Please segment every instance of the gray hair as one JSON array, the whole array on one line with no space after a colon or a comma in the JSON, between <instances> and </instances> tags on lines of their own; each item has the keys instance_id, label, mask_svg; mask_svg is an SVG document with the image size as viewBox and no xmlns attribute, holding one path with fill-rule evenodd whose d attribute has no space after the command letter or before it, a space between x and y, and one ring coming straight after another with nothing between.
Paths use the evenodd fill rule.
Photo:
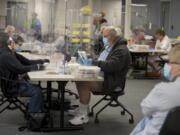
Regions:
<instances>
[{"instance_id":1,"label":"gray hair","mask_svg":"<svg viewBox=\"0 0 180 135\"><path fill-rule=\"evenodd\" d=\"M169 61L173 63L177 63L180 64L180 44L178 45L177 45L171 49L168 55L169 57Z\"/></svg>"},{"instance_id":2,"label":"gray hair","mask_svg":"<svg viewBox=\"0 0 180 135\"><path fill-rule=\"evenodd\" d=\"M118 27L112 26L108 26L104 28L110 31L110 34L117 36L122 36L122 32L120 28Z\"/></svg>"}]
</instances>

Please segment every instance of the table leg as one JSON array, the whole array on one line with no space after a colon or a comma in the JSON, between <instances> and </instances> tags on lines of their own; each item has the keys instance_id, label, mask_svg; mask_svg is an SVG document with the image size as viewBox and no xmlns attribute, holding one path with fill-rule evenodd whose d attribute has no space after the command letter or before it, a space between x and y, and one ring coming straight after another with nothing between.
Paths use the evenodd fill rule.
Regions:
<instances>
[{"instance_id":1,"label":"table leg","mask_svg":"<svg viewBox=\"0 0 180 135\"><path fill-rule=\"evenodd\" d=\"M145 77L149 76L148 75L148 54L146 54L145 57Z\"/></svg>"},{"instance_id":2,"label":"table leg","mask_svg":"<svg viewBox=\"0 0 180 135\"><path fill-rule=\"evenodd\" d=\"M52 99L51 101L52 91L52 83L53 82L49 81L47 83L47 97L48 107L48 111L50 119L50 125L52 129L53 125L53 117L51 115L51 111L50 113L52 102L51 104Z\"/></svg>"},{"instance_id":3,"label":"table leg","mask_svg":"<svg viewBox=\"0 0 180 135\"><path fill-rule=\"evenodd\" d=\"M84 128L82 126L78 126L72 127L73 126L65 127L64 124L64 107L65 93L65 87L67 83L67 81L60 81L62 82L58 82L58 83L60 90L61 100L60 98L61 102L60 106L61 104L60 109L61 107L60 114L60 129L66 131L77 130L81 130Z\"/></svg>"},{"instance_id":4,"label":"table leg","mask_svg":"<svg viewBox=\"0 0 180 135\"><path fill-rule=\"evenodd\" d=\"M61 100L60 108L61 106L60 111L60 126L56 128L55 126L54 128L52 124L50 128L41 129L43 130L41 131L48 132L63 131L70 131L77 130L81 130L84 128L81 126L71 126L65 127L64 124L64 105L65 91L65 87L67 82L65 81L59 81L58 83L60 90L59 89L61 97L60 102ZM51 106L51 82L47 82L47 97L49 110L50 112Z\"/></svg>"},{"instance_id":5,"label":"table leg","mask_svg":"<svg viewBox=\"0 0 180 135\"><path fill-rule=\"evenodd\" d=\"M60 128L64 128L64 99L65 93L64 95L65 91L65 86L67 82L59 82L59 85L61 97L60 101L61 99L61 102L60 106L61 104L60 109L61 107L60 116Z\"/></svg>"}]
</instances>

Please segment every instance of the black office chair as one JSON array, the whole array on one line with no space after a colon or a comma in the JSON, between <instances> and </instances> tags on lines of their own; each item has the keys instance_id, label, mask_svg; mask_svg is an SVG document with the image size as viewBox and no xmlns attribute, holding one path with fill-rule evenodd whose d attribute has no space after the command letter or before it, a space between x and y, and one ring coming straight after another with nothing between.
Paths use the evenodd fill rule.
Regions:
<instances>
[{"instance_id":1,"label":"black office chair","mask_svg":"<svg viewBox=\"0 0 180 135\"><path fill-rule=\"evenodd\" d=\"M180 121L180 107L175 107L177 108L172 109L168 114L162 127L160 131L160 134L158 135L180 135L180 127L179 129Z\"/></svg>"},{"instance_id":2,"label":"black office chair","mask_svg":"<svg viewBox=\"0 0 180 135\"><path fill-rule=\"evenodd\" d=\"M97 103L93 105L89 114L89 116L93 116L94 114L94 108L98 105L103 101L108 101L108 103L101 108L96 114L95 117L95 121L93 122L98 123L99 123L99 121L98 117L103 110L109 106L112 107L120 107L124 110L121 111L121 115L125 115L125 113L128 113L130 116L129 123L132 124L134 123L134 117L132 113L126 109L124 105L120 102L118 100L119 97L124 95L125 93L124 91L126 79L124 79L124 86L121 90L121 88L117 88L117 89L108 93L100 92L93 92L94 95L103 95L103 99L102 97Z\"/></svg>"},{"instance_id":3,"label":"black office chair","mask_svg":"<svg viewBox=\"0 0 180 135\"><path fill-rule=\"evenodd\" d=\"M168 59L162 59L164 58L162 57L166 55L159 55L158 58L159 56L159 60L156 60L156 61L158 64L160 68L159 67L158 71L161 71L163 68L165 64L169 62Z\"/></svg>"},{"instance_id":4,"label":"black office chair","mask_svg":"<svg viewBox=\"0 0 180 135\"><path fill-rule=\"evenodd\" d=\"M23 113L26 118L27 114L27 107L23 102L19 100L17 95L10 95L8 92L12 83L13 83L17 81L11 80L10 80L6 78L0 76L0 85L2 93L0 102L0 106L3 106L4 104L5 108L4 106L1 110L0 108L0 113L1 113L8 109L9 110L13 110L18 109ZM18 80L17 82L18 83Z\"/></svg>"},{"instance_id":5,"label":"black office chair","mask_svg":"<svg viewBox=\"0 0 180 135\"><path fill-rule=\"evenodd\" d=\"M0 94L0 104L3 102L4 98L3 94L1 92ZM1 91L1 87L0 89Z\"/></svg>"}]
</instances>

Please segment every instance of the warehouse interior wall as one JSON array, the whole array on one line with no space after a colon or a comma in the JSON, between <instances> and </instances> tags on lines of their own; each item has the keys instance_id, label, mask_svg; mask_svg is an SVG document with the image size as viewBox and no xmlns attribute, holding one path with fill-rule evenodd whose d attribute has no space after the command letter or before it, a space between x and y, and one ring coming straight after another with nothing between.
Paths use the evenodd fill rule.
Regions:
<instances>
[{"instance_id":1,"label":"warehouse interior wall","mask_svg":"<svg viewBox=\"0 0 180 135\"><path fill-rule=\"evenodd\" d=\"M3 29L7 25L6 20L7 12L6 10L8 1L25 2L28 4L27 21L27 26L30 27L31 20L32 18L32 14L34 11L37 12L40 19L42 23L42 32L45 34L53 31L54 32L59 34L63 34L65 25L64 23L65 21L65 0L0 0L0 29ZM90 1L92 2L92 6L93 12L94 14L103 11L106 13L106 19L108 20L108 24L113 25L121 26L122 10L122 2L121 0L83 0L85 1L79 0L68 0L68 9L79 9L84 5L85 5ZM155 30L161 27L162 23L161 18L161 4L162 0L132 0L133 3L140 4L147 4L148 6L148 16L147 21L148 19L147 25L151 24L152 26L146 30L147 34L153 35ZM170 37L174 37L179 36L180 27L179 26L180 22L180 18L176 17L180 11L179 4L180 6L180 1L178 0L167 0L171 2L170 3L169 19L166 20L170 21L166 24L170 25L165 29L168 29L167 32Z\"/></svg>"}]
</instances>

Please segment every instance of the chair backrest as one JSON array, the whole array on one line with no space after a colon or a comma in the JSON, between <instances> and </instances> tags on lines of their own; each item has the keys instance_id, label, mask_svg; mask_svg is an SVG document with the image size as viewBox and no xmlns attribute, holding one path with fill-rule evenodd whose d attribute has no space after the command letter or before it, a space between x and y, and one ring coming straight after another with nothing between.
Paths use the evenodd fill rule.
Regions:
<instances>
[{"instance_id":1,"label":"chair backrest","mask_svg":"<svg viewBox=\"0 0 180 135\"><path fill-rule=\"evenodd\" d=\"M123 80L122 90L124 91L125 90L126 80L126 76Z\"/></svg>"},{"instance_id":2,"label":"chair backrest","mask_svg":"<svg viewBox=\"0 0 180 135\"><path fill-rule=\"evenodd\" d=\"M177 108L172 109L168 114L166 119L162 127L159 135L180 135L180 107L175 107Z\"/></svg>"},{"instance_id":3,"label":"chair backrest","mask_svg":"<svg viewBox=\"0 0 180 135\"><path fill-rule=\"evenodd\" d=\"M5 78L0 76L0 84L1 90L4 96L8 96L8 90L10 89L11 83L12 82L8 81L9 80Z\"/></svg>"},{"instance_id":4,"label":"chair backrest","mask_svg":"<svg viewBox=\"0 0 180 135\"><path fill-rule=\"evenodd\" d=\"M15 89L17 86L19 82L18 80L14 80L13 78L16 78L12 76L14 75L10 75L4 72L4 70L1 66L0 68L0 84L1 90L4 96L7 97L11 97L13 93L14 94L18 94L17 93L15 90Z\"/></svg>"},{"instance_id":5,"label":"chair backrest","mask_svg":"<svg viewBox=\"0 0 180 135\"><path fill-rule=\"evenodd\" d=\"M122 79L121 87L119 87L119 86L114 89L115 92L119 92L117 91L122 92L124 92L126 83L126 77Z\"/></svg>"}]
</instances>

